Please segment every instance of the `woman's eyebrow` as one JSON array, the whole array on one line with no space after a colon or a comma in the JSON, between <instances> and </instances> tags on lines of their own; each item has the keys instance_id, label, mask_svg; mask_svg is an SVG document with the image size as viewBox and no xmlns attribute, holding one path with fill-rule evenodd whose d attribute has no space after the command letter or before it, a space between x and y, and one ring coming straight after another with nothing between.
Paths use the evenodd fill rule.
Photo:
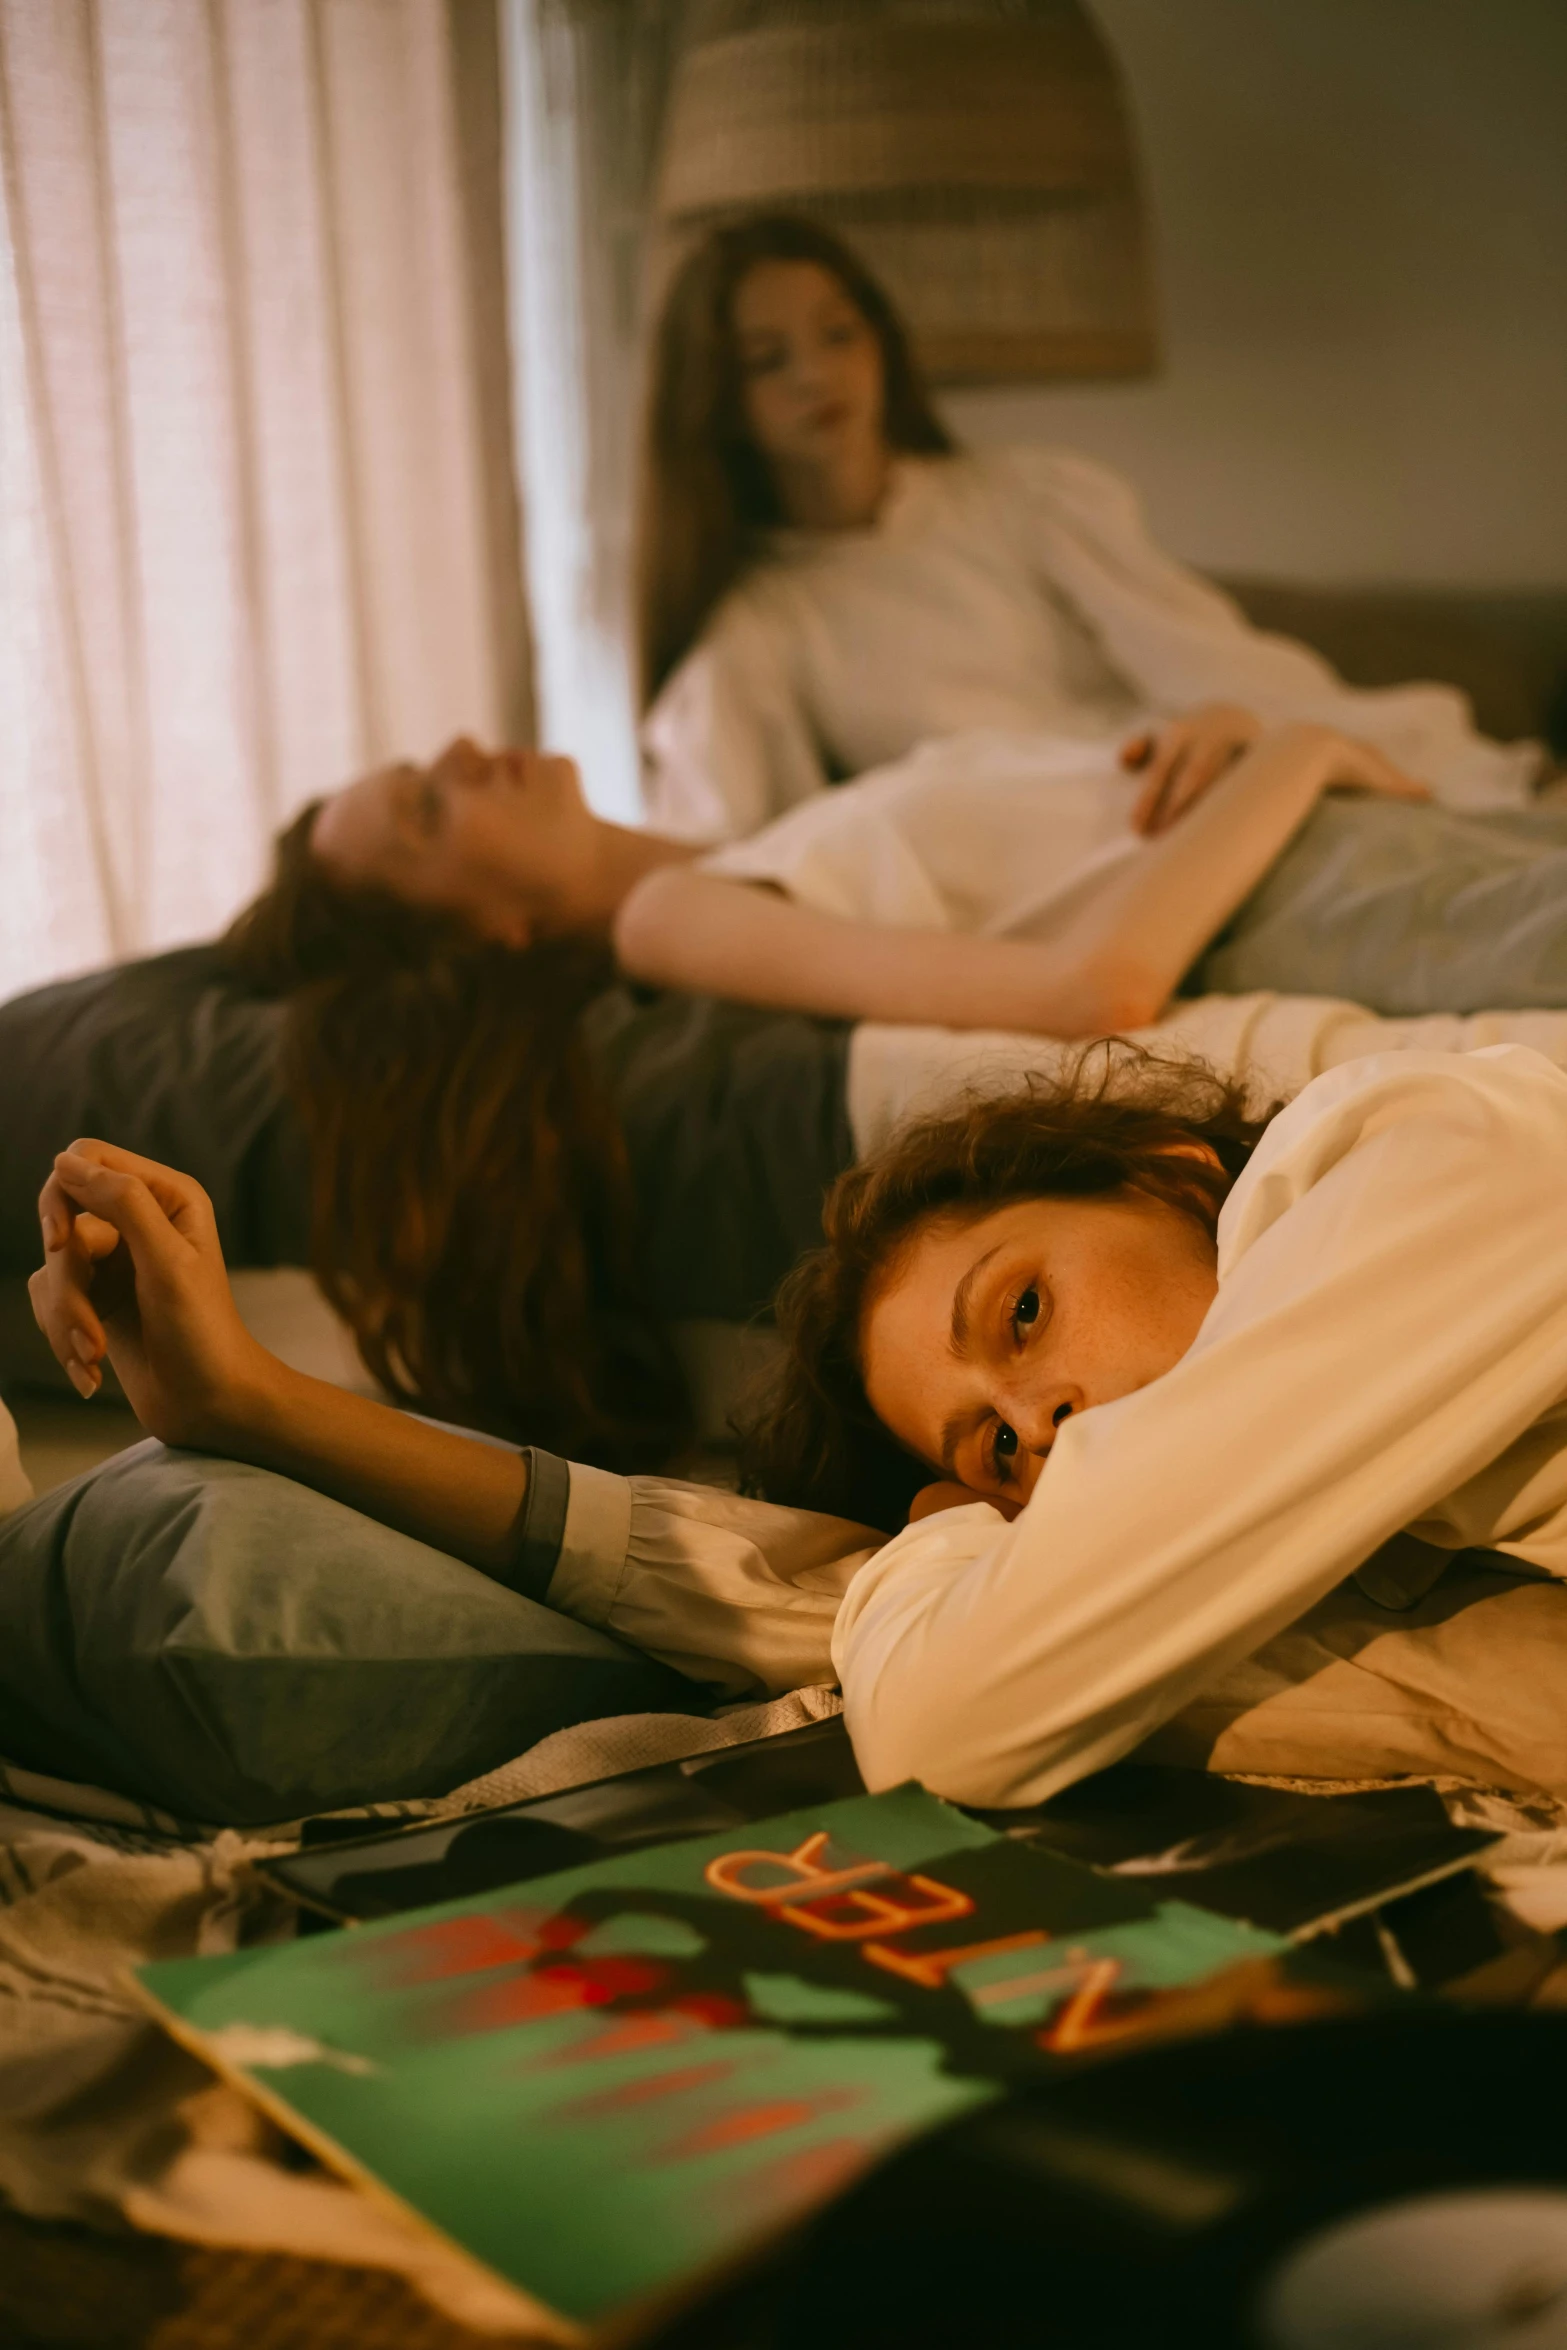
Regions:
<instances>
[{"instance_id":1,"label":"woman's eyebrow","mask_svg":"<svg viewBox=\"0 0 1567 2350\"><path fill-rule=\"evenodd\" d=\"M972 1264L957 1285L953 1298L949 1338L950 1349L955 1356L963 1358L967 1352L975 1286L982 1271L998 1252L1001 1244L997 1243Z\"/></svg>"}]
</instances>

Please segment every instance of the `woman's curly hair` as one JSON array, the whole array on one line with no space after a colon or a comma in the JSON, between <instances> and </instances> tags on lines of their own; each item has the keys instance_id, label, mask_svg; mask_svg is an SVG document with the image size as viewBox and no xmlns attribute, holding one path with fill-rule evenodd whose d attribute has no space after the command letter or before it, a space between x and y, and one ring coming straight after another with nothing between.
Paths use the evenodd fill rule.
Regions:
<instances>
[{"instance_id":1,"label":"woman's curly hair","mask_svg":"<svg viewBox=\"0 0 1567 2350\"><path fill-rule=\"evenodd\" d=\"M888 1530L903 1524L913 1496L935 1473L907 1453L871 1412L859 1357L864 1313L921 1227L938 1218L972 1221L1021 1198L1101 1198L1132 1190L1165 1202L1213 1232L1223 1202L1268 1120L1251 1115L1240 1087L1197 1062L1175 1061L1114 1040L1090 1047L1058 1078L1034 1077L1002 1094L974 1095L953 1109L908 1123L871 1157L841 1175L824 1205L825 1244L800 1261L783 1285L774 1308L786 1352L775 1379L741 1429L742 1488L772 1501L815 1508ZM1218 1163L1180 1150L1195 1141L1209 1145Z\"/></svg>"},{"instance_id":2,"label":"woman's curly hair","mask_svg":"<svg viewBox=\"0 0 1567 2350\"><path fill-rule=\"evenodd\" d=\"M257 991L283 999L283 1080L305 1127L311 1162L314 1271L327 1298L351 1326L363 1361L388 1391L427 1410L623 1471L666 1466L688 1436L690 1407L684 1380L642 1280L636 1205L621 1129L581 1033L582 1010L614 977L606 951L580 939L545 940L522 952L479 938L455 917L404 904L382 890L337 884L311 855L314 804L279 837L274 882L234 923L226 943L232 963Z\"/></svg>"}]
</instances>

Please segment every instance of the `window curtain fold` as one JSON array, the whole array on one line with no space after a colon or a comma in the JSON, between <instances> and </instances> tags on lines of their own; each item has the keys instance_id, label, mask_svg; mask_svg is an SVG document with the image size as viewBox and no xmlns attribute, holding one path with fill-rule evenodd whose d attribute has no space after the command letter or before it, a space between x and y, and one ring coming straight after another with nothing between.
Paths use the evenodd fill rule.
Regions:
<instances>
[{"instance_id":1,"label":"window curtain fold","mask_svg":"<svg viewBox=\"0 0 1567 2350\"><path fill-rule=\"evenodd\" d=\"M589 799L606 815L635 820L641 809L631 595L642 366L642 280L649 189L667 89L684 17L685 0L503 0L512 307L524 356L517 387L519 466L528 516L527 559L541 733L580 760Z\"/></svg>"},{"instance_id":2,"label":"window curtain fold","mask_svg":"<svg viewBox=\"0 0 1567 2350\"><path fill-rule=\"evenodd\" d=\"M527 738L529 679L507 409L496 16L480 0L0 0L0 991L213 930L259 883L270 833L310 796L381 758L428 752L454 730Z\"/></svg>"}]
</instances>

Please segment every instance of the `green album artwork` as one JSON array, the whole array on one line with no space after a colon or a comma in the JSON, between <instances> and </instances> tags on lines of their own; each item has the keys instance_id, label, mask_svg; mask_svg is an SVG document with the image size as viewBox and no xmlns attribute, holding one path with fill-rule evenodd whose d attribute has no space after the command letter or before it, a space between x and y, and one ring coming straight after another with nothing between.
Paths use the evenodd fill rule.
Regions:
<instances>
[{"instance_id":1,"label":"green album artwork","mask_svg":"<svg viewBox=\"0 0 1567 2350\"><path fill-rule=\"evenodd\" d=\"M499 1892L233 1956L153 1964L139 1971L140 1988L171 2030L352 2174L370 2177L479 2260L565 2317L589 2326L740 2251L827 2197L895 2144L1086 2050L1134 2035L1164 1999L1231 1966L1284 1952L1284 1938L1160 1895L1150 1880L1117 1880L988 1828L913 1787L588 1863Z\"/></svg>"}]
</instances>

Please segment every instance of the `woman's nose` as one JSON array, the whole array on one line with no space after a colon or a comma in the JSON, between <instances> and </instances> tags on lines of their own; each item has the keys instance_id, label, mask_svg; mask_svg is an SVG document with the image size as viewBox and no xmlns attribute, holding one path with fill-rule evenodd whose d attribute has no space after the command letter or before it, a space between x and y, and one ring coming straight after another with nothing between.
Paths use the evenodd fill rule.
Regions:
<instances>
[{"instance_id":1,"label":"woman's nose","mask_svg":"<svg viewBox=\"0 0 1567 2350\"><path fill-rule=\"evenodd\" d=\"M467 780L474 772L488 767L490 756L472 736L465 733L452 738L440 754L436 763L455 776L457 780Z\"/></svg>"},{"instance_id":2,"label":"woman's nose","mask_svg":"<svg viewBox=\"0 0 1567 2350\"><path fill-rule=\"evenodd\" d=\"M1081 1406L1081 1397L1073 1390L1059 1388L1042 1394L1036 1393L1017 1399L1011 1421L1023 1449L1033 1455L1042 1457L1049 1452L1061 1427Z\"/></svg>"},{"instance_id":3,"label":"woman's nose","mask_svg":"<svg viewBox=\"0 0 1567 2350\"><path fill-rule=\"evenodd\" d=\"M827 354L815 345L801 344L794 352L790 371L794 384L801 390L814 391L823 380L826 372Z\"/></svg>"}]
</instances>

